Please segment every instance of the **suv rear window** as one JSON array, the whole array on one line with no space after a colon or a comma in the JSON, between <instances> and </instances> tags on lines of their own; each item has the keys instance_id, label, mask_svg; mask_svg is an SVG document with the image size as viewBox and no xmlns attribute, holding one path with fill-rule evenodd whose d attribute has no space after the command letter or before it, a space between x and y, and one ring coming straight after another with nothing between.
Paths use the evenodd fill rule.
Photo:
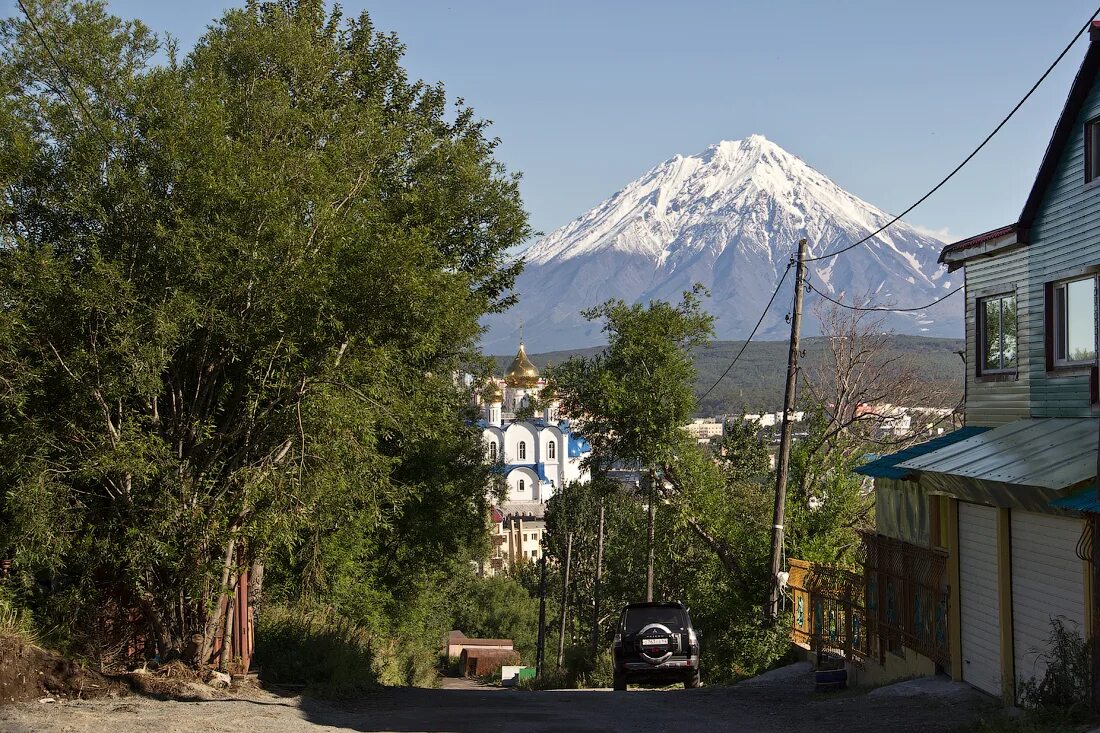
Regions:
<instances>
[{"instance_id":1,"label":"suv rear window","mask_svg":"<svg viewBox=\"0 0 1100 733\"><path fill-rule=\"evenodd\" d=\"M657 623L673 628L684 628L685 622L683 611L676 607L643 607L626 609L624 622L625 632L629 634L636 633L650 624Z\"/></svg>"}]
</instances>

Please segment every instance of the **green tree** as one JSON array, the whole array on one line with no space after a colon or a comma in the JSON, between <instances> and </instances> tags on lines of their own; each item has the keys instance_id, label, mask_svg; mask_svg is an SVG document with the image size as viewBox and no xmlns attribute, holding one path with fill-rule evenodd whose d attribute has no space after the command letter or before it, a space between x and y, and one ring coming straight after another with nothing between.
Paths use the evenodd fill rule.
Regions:
<instances>
[{"instance_id":1,"label":"green tree","mask_svg":"<svg viewBox=\"0 0 1100 733\"><path fill-rule=\"evenodd\" d=\"M222 621L217 601L229 594L237 566L276 557L309 588L344 588L343 603L393 609L407 584L476 546L484 536L485 474L476 433L458 418L468 397L450 375L472 358L480 315L506 307L519 266L506 253L530 234L514 178L494 158L496 143L467 106L449 110L443 88L407 79L398 38L375 31L367 14L347 19L320 0L252 1L215 22L185 59L152 65L161 44L143 25L110 17L100 1L27 2L63 73L25 20L15 17L0 24L0 289L0 471L7 490L0 506L0 546L10 546L29 590L48 578L54 591L44 608L88 649L102 613L139 610L159 654L205 662Z\"/></svg>"},{"instance_id":2,"label":"green tree","mask_svg":"<svg viewBox=\"0 0 1100 733\"><path fill-rule=\"evenodd\" d=\"M583 312L588 320L604 319L608 345L605 350L589 358L575 356L549 372L549 382L561 401L562 411L577 422L577 431L593 446L589 464L598 475L614 465L651 468L673 459L684 438L682 426L689 422L697 404L692 389L695 373L689 350L706 343L713 332L713 317L701 309L701 285L684 294L678 306L656 300L646 306L613 300Z\"/></svg>"}]
</instances>

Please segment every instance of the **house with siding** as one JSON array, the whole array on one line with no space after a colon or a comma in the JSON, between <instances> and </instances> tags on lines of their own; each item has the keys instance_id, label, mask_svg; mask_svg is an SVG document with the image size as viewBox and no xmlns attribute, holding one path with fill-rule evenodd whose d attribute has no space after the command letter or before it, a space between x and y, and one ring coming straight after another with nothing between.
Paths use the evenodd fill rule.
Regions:
<instances>
[{"instance_id":1,"label":"house with siding","mask_svg":"<svg viewBox=\"0 0 1100 733\"><path fill-rule=\"evenodd\" d=\"M945 247L939 260L950 270L963 270L966 285L966 429L864 466L860 472L876 477L877 534L942 558L946 653L939 661L942 670L1010 703L1019 702L1022 681L1042 677L1052 620L1057 618L1086 638L1094 637L1095 522L1100 506L1096 488L1098 438L1097 303L1100 249L1100 24L1093 22L1087 54L1074 81L1018 221ZM920 659L902 646L897 654L919 666ZM911 628L929 623L926 616L903 621Z\"/></svg>"}]
</instances>

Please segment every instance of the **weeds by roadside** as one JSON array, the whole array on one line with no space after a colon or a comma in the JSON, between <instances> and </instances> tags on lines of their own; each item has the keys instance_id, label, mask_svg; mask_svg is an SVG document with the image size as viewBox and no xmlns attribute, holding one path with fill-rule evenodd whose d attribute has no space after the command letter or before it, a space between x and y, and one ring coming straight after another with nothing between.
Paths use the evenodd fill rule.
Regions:
<instances>
[{"instance_id":1,"label":"weeds by roadside","mask_svg":"<svg viewBox=\"0 0 1100 733\"><path fill-rule=\"evenodd\" d=\"M282 606L272 606L264 609L256 640L256 656L261 668L262 681L269 683L303 684L308 693L321 697L337 698L350 696L375 684L374 656L368 632L344 619L329 609L310 609Z\"/></svg>"},{"instance_id":2,"label":"weeds by roadside","mask_svg":"<svg viewBox=\"0 0 1100 733\"><path fill-rule=\"evenodd\" d=\"M40 638L29 612L19 606L12 595L4 585L0 585L0 635L17 636L30 644L35 644L39 642Z\"/></svg>"}]
</instances>

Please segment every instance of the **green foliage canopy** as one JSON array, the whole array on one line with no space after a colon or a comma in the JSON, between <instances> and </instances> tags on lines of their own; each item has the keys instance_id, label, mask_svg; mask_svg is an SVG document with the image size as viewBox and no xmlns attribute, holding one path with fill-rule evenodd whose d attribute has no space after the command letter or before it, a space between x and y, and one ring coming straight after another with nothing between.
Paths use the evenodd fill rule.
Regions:
<instances>
[{"instance_id":1,"label":"green foliage canopy","mask_svg":"<svg viewBox=\"0 0 1100 733\"><path fill-rule=\"evenodd\" d=\"M443 88L409 80L400 65L403 49L396 37L375 31L367 14L347 19L320 0L255 1L223 15L184 59L153 65L162 44L145 26L111 17L99 1L28 2L75 90L74 94L26 21L15 17L0 24L0 398L0 471L7 490L0 505L0 547L11 547L29 588L48 577L56 622L94 629L103 610L140 608L161 656L179 654L197 633L208 651L220 617L213 610L233 566L263 559L274 547L293 557L292 568L315 580L352 563L387 595L432 561L458 554L484 535L484 474L476 436L458 417L467 397L450 375L472 356L480 315L506 307L519 266L505 252L530 234L516 182L494 158L496 143L467 106L449 110ZM332 560L329 536L352 537L347 554Z\"/></svg>"}]
</instances>

